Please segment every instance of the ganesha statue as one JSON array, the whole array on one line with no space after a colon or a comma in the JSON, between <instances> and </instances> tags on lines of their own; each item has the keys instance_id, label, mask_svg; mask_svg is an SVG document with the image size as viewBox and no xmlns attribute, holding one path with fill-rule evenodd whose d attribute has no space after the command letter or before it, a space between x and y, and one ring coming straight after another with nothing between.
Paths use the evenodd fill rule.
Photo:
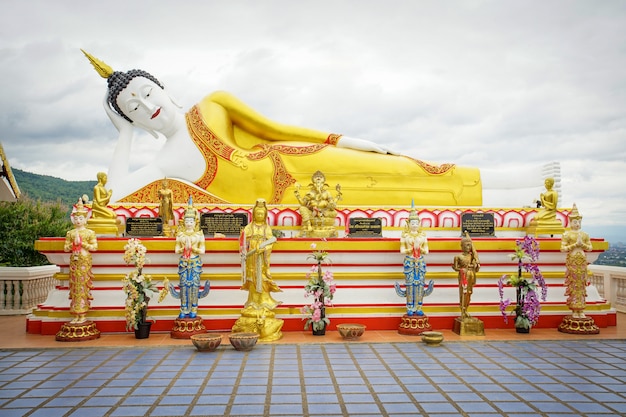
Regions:
<instances>
[{"instance_id":1,"label":"ganesha statue","mask_svg":"<svg viewBox=\"0 0 626 417\"><path fill-rule=\"evenodd\" d=\"M341 186L338 183L335 188L336 192L334 197L330 191L324 174L318 170L313 175L311 179L312 181L308 186L309 189L303 197L300 193L300 186L297 185L294 193L300 205L299 210L302 220L302 226L299 237L315 237L320 238L337 237L337 232L335 224L337 202L342 198Z\"/></svg>"}]
</instances>

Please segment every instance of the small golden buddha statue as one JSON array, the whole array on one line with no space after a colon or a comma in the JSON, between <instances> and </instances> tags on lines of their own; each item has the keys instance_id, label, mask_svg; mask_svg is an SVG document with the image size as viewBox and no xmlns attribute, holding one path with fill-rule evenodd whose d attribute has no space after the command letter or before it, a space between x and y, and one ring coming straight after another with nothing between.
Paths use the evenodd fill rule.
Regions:
<instances>
[{"instance_id":1,"label":"small golden buddha statue","mask_svg":"<svg viewBox=\"0 0 626 417\"><path fill-rule=\"evenodd\" d=\"M112 194L112 190L105 187L107 183L108 177L105 172L97 172L97 179L98 181L93 190L93 200L91 210L91 216L87 222L87 227L99 235L112 235L119 236L121 226L121 222L114 211L108 207Z\"/></svg>"},{"instance_id":2,"label":"small golden buddha statue","mask_svg":"<svg viewBox=\"0 0 626 417\"><path fill-rule=\"evenodd\" d=\"M540 194L540 198L536 202L539 210L535 216L531 221L526 234L535 234L533 235L546 234L551 235L563 233L564 228L560 220L556 218L558 202L558 191L553 189L555 180L551 177L545 179L544 183L546 190L544 193Z\"/></svg>"}]
</instances>

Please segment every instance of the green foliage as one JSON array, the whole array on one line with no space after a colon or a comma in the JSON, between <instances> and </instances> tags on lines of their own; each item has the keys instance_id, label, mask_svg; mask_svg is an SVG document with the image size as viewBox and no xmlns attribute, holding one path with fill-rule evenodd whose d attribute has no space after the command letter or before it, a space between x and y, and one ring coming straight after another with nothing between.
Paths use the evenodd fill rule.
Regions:
<instances>
[{"instance_id":1,"label":"green foliage","mask_svg":"<svg viewBox=\"0 0 626 417\"><path fill-rule=\"evenodd\" d=\"M21 192L36 200L55 202L59 200L64 204L70 207L74 205L81 196L85 194L91 199L93 196L93 189L98 181L67 181L56 177L34 174L13 168L11 168Z\"/></svg>"},{"instance_id":2,"label":"green foliage","mask_svg":"<svg viewBox=\"0 0 626 417\"><path fill-rule=\"evenodd\" d=\"M69 220L68 207L59 201L53 202L47 202L35 201L25 196L16 202L0 202L0 266L36 266L49 264L46 257L34 249L34 242L42 237L63 237L72 226Z\"/></svg>"}]
</instances>

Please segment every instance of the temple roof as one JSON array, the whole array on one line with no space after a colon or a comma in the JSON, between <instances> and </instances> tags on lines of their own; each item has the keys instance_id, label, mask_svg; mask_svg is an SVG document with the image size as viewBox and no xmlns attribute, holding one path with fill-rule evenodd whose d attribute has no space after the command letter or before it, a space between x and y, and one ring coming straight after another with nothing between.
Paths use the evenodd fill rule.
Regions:
<instances>
[{"instance_id":1,"label":"temple roof","mask_svg":"<svg viewBox=\"0 0 626 417\"><path fill-rule=\"evenodd\" d=\"M0 157L2 165L0 172L0 201L16 201L20 197L21 193L18 186L9 164L8 159L5 154L4 150L0 142Z\"/></svg>"}]
</instances>

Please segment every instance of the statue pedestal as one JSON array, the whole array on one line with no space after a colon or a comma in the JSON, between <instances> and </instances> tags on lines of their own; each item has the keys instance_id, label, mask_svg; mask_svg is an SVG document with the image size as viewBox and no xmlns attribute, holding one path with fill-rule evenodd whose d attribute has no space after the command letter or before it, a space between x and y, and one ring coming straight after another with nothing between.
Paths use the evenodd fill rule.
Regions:
<instances>
[{"instance_id":1,"label":"statue pedestal","mask_svg":"<svg viewBox=\"0 0 626 417\"><path fill-rule=\"evenodd\" d=\"M271 317L265 317L260 319L256 317L250 317L241 315L232 327L232 333L255 333L259 334L259 341L274 341L282 338L282 332L281 330L284 324L284 320ZM273 312L269 315L273 316Z\"/></svg>"},{"instance_id":2,"label":"statue pedestal","mask_svg":"<svg viewBox=\"0 0 626 417\"><path fill-rule=\"evenodd\" d=\"M419 335L424 332L432 330L432 327L429 323L428 316L425 315L421 316L410 316L406 313L402 318L401 322L398 328L398 333L406 335Z\"/></svg>"},{"instance_id":3,"label":"statue pedestal","mask_svg":"<svg viewBox=\"0 0 626 417\"><path fill-rule=\"evenodd\" d=\"M570 315L564 317L561 323L558 327L558 331L560 332L572 334L599 334L600 330L591 317L576 318Z\"/></svg>"},{"instance_id":4,"label":"statue pedestal","mask_svg":"<svg viewBox=\"0 0 626 417\"><path fill-rule=\"evenodd\" d=\"M71 342L91 340L100 338L100 332L93 321L87 321L80 323L64 323L55 337L56 341Z\"/></svg>"},{"instance_id":5,"label":"statue pedestal","mask_svg":"<svg viewBox=\"0 0 626 417\"><path fill-rule=\"evenodd\" d=\"M99 236L107 235L119 237L123 228L119 219L96 219L90 218L87 222L87 228L93 231Z\"/></svg>"},{"instance_id":6,"label":"statue pedestal","mask_svg":"<svg viewBox=\"0 0 626 417\"><path fill-rule=\"evenodd\" d=\"M170 333L171 338L178 339L190 339L192 335L208 332L203 323L202 317L198 316L194 318L176 318L172 329Z\"/></svg>"},{"instance_id":7,"label":"statue pedestal","mask_svg":"<svg viewBox=\"0 0 626 417\"><path fill-rule=\"evenodd\" d=\"M532 219L529 224L526 230L526 234L536 237L540 235L548 235L552 237L555 235L562 235L565 229L560 221L558 220L547 222L538 222L534 219Z\"/></svg>"},{"instance_id":8,"label":"statue pedestal","mask_svg":"<svg viewBox=\"0 0 626 417\"><path fill-rule=\"evenodd\" d=\"M168 237L175 237L175 227L168 225L170 224L164 223L163 226L163 236Z\"/></svg>"},{"instance_id":9,"label":"statue pedestal","mask_svg":"<svg viewBox=\"0 0 626 417\"><path fill-rule=\"evenodd\" d=\"M334 227L330 227L328 228L315 228L312 230L303 230L299 233L298 237L309 238L334 238L338 237L338 230Z\"/></svg>"},{"instance_id":10,"label":"statue pedestal","mask_svg":"<svg viewBox=\"0 0 626 417\"><path fill-rule=\"evenodd\" d=\"M476 318L470 317L464 319L457 317L454 322L453 332L461 336L484 336L484 322Z\"/></svg>"}]
</instances>

